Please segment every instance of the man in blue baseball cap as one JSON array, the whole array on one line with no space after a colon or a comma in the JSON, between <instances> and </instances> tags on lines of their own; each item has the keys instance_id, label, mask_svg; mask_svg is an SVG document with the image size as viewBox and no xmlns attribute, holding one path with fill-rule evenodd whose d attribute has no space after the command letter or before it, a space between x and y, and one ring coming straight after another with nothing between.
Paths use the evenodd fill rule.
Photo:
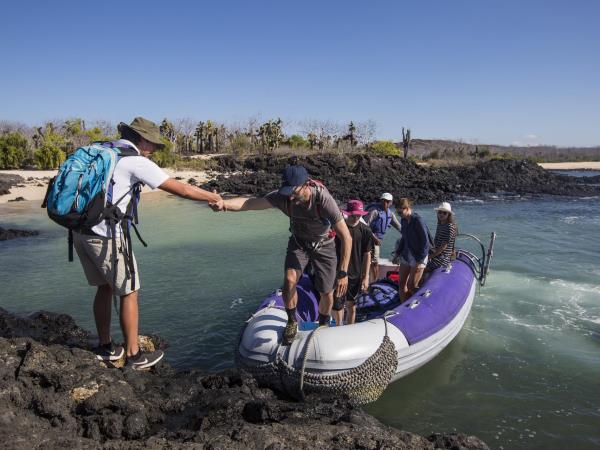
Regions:
<instances>
[{"instance_id":1,"label":"man in blue baseball cap","mask_svg":"<svg viewBox=\"0 0 600 450\"><path fill-rule=\"evenodd\" d=\"M284 196L289 197L297 187L304 185L309 178L308 172L303 166L299 165L288 165L284 170L282 176L282 185L278 191L278 193Z\"/></svg>"},{"instance_id":2,"label":"man in blue baseball cap","mask_svg":"<svg viewBox=\"0 0 600 450\"><path fill-rule=\"evenodd\" d=\"M288 242L284 268L285 276L282 294L288 318L283 334L282 345L291 345L298 330L298 318L296 313L297 297L296 286L307 264L311 263L315 273L314 278L315 289L320 293L319 312L319 325L328 325L334 298L334 288L337 296L344 296L347 290L348 278L347 272L349 263L352 241L349 231L339 207L327 189L321 182L311 179L306 169L298 164L289 164L284 170L282 176L282 184L279 190L271 192L263 197L239 197L220 201L210 205L216 211L246 211L278 208L290 218L290 227L291 235ZM339 236L341 249L339 262L336 253L335 236Z\"/></svg>"}]
</instances>

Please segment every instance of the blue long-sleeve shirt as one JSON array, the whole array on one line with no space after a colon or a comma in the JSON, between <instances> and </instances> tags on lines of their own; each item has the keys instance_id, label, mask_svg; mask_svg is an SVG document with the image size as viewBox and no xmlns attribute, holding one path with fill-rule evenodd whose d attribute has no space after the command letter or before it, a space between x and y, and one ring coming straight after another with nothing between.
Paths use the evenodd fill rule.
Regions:
<instances>
[{"instance_id":1,"label":"blue long-sleeve shirt","mask_svg":"<svg viewBox=\"0 0 600 450\"><path fill-rule=\"evenodd\" d=\"M404 218L401 219L401 229L402 237L398 245L397 251L405 261L411 265L411 266L423 261L428 254L429 248L428 229L423 219L416 213L412 213L410 221Z\"/></svg>"}]
</instances>

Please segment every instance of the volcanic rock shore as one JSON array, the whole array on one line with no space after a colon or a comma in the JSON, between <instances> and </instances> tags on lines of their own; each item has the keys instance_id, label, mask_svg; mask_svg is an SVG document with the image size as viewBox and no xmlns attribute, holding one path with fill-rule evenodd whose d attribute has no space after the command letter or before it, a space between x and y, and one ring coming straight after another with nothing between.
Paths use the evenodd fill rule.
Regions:
<instances>
[{"instance_id":1,"label":"volcanic rock shore","mask_svg":"<svg viewBox=\"0 0 600 450\"><path fill-rule=\"evenodd\" d=\"M553 173L528 160L492 160L473 165L437 168L423 167L410 160L396 157L377 157L360 154L348 155L322 155L299 158L298 162L306 167L311 176L324 182L334 196L341 201L355 197L370 202L377 200L381 192L390 192L396 197L408 197L419 203L426 203L455 199L459 196L483 197L489 194L545 195L580 196L600 195L600 187L587 185L585 180ZM216 158L215 169L220 175L205 185L206 188L237 195L243 194L264 195L280 186L282 170L289 161L289 157L261 156L252 157L242 160L227 156Z\"/></svg>"},{"instance_id":2,"label":"volcanic rock shore","mask_svg":"<svg viewBox=\"0 0 600 450\"><path fill-rule=\"evenodd\" d=\"M212 374L194 370L178 371L164 363L152 371L139 372L107 367L88 350L89 333L81 328L67 315L39 312L27 317L19 317L0 309L0 448L23 449L105 448L116 449L275 449L296 448L377 449L488 449L487 445L476 437L459 434L434 434L427 438L383 425L371 416L341 399L308 398L304 403L290 401L268 389L259 388L252 379L234 370Z\"/></svg>"},{"instance_id":3,"label":"volcanic rock shore","mask_svg":"<svg viewBox=\"0 0 600 450\"><path fill-rule=\"evenodd\" d=\"M0 226L0 241L8 240L17 238L22 237L26 237L38 235L39 233L38 231L34 231L14 229L7 229Z\"/></svg>"}]
</instances>

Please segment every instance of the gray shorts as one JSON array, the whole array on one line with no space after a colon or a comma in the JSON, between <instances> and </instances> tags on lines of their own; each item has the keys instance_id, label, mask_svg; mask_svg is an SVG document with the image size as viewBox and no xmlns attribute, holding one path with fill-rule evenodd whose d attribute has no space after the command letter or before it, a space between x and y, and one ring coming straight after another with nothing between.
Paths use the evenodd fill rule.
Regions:
<instances>
[{"instance_id":1,"label":"gray shorts","mask_svg":"<svg viewBox=\"0 0 600 450\"><path fill-rule=\"evenodd\" d=\"M139 277L135 255L132 255L135 269L135 290L131 289L131 280L126 277L127 273L125 265L126 264L125 257L122 252L121 243L117 241L117 250L118 254L116 270L117 270L116 287L113 283L113 276L112 239L100 236L92 236L73 232L74 247L77 253L89 284L93 286L99 286L107 284L111 286L116 294L120 296L126 295L132 292L139 290L140 286Z\"/></svg>"},{"instance_id":2,"label":"gray shorts","mask_svg":"<svg viewBox=\"0 0 600 450\"><path fill-rule=\"evenodd\" d=\"M309 262L311 262L315 271L314 281L315 289L320 293L326 294L333 291L336 279L337 271L337 258L335 244L333 240L326 244L321 246L317 251L309 251L299 245L295 238L290 237L288 244L285 262L285 270L294 269L303 272Z\"/></svg>"}]
</instances>

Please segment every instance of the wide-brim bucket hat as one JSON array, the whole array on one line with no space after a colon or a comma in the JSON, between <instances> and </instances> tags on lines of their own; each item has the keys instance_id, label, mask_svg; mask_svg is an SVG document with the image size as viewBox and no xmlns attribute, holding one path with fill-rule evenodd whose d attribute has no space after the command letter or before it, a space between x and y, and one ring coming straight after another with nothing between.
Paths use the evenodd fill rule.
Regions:
<instances>
[{"instance_id":1,"label":"wide-brim bucket hat","mask_svg":"<svg viewBox=\"0 0 600 450\"><path fill-rule=\"evenodd\" d=\"M369 212L364 210L364 205L362 201L356 199L354 200L349 200L345 209L341 210L345 215L350 216L356 215L357 216L363 216L369 214Z\"/></svg>"},{"instance_id":2,"label":"wide-brim bucket hat","mask_svg":"<svg viewBox=\"0 0 600 450\"><path fill-rule=\"evenodd\" d=\"M138 134L146 140L160 147L164 147L164 143L161 139L160 130L158 126L153 122L149 120L142 117L137 117L128 125L122 122L117 127L120 133L124 129L129 129L133 131Z\"/></svg>"},{"instance_id":3,"label":"wide-brim bucket hat","mask_svg":"<svg viewBox=\"0 0 600 450\"><path fill-rule=\"evenodd\" d=\"M436 211L442 211L452 214L452 210L451 206L449 202L443 202L436 208L433 209Z\"/></svg>"}]
</instances>

